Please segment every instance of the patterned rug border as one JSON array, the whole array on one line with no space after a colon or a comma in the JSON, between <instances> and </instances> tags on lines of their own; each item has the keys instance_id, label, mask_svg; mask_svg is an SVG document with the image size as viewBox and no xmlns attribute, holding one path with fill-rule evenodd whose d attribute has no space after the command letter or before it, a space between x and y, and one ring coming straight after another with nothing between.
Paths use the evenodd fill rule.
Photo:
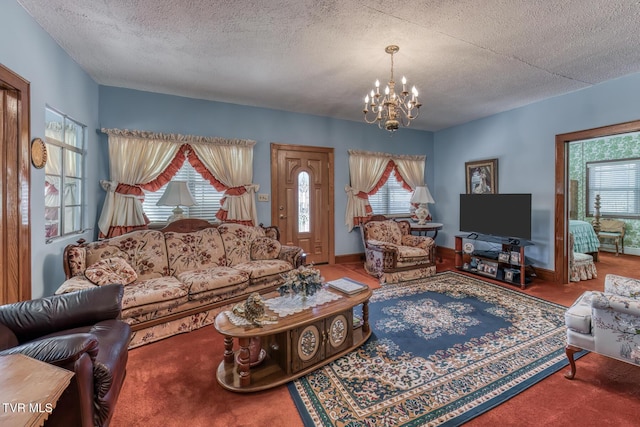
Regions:
<instances>
[{"instance_id":1,"label":"patterned rug border","mask_svg":"<svg viewBox=\"0 0 640 427\"><path fill-rule=\"evenodd\" d=\"M509 390L492 397L488 396L486 401L463 413L458 415L454 412L442 415L451 419L434 424L440 427L447 427L458 426L505 402L567 366L569 362L565 356L554 362L558 356L551 353L545 357L544 367L517 384L512 386L513 380L507 382L498 388L507 386ZM375 300L376 295L392 292L397 289L414 287L432 279L448 276L455 277L480 283L484 286L489 286L525 299L531 299L561 309L567 309L568 307L536 296L527 294L518 290L492 283L477 277L472 277L453 271L444 271L426 279L418 279L402 283L384 285L380 288L375 289L371 301ZM287 387L305 427L313 427L317 426L307 408L301 394L297 389L298 380L288 383ZM401 425L401 427L416 427L424 425L432 425L419 419L415 419ZM575 355L576 360L589 352L586 351L581 351ZM355 427L364 424L354 424Z\"/></svg>"}]
</instances>

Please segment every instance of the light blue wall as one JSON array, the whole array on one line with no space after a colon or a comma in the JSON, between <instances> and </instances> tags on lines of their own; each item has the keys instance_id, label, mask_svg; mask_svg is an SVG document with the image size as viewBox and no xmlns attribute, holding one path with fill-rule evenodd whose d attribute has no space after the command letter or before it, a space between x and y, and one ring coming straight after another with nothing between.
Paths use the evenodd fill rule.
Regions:
<instances>
[{"instance_id":1,"label":"light blue wall","mask_svg":"<svg viewBox=\"0 0 640 427\"><path fill-rule=\"evenodd\" d=\"M441 131L435 133L434 156L437 161L435 167L435 190L438 194L437 205L439 221L446 225L438 237L438 245L454 248L454 235L459 232L459 194L465 192L464 165L466 161L495 158L499 158L499 193L532 193L532 239L536 245L527 255L533 257L537 266L553 270L555 158L555 135L640 119L640 74L634 74L562 96L557 97Z\"/></svg>"},{"instance_id":2,"label":"light blue wall","mask_svg":"<svg viewBox=\"0 0 640 427\"><path fill-rule=\"evenodd\" d=\"M55 108L87 126L91 130L96 128L98 121L98 86L14 0L1 0L0 5L0 14L2 21L0 28L0 63L30 82L31 110L31 138L44 137L45 119L45 104ZM34 298L53 293L64 279L64 273L62 267L62 253L64 246L82 237L93 238L93 229L84 234L58 240L49 244L45 244L44 231L44 169L31 168L31 222L32 294ZM96 164L98 157L95 148L98 138L95 132L88 132L87 149L88 154L87 173L89 195L96 194L98 189ZM89 227L94 227L97 209L89 198L88 209Z\"/></svg>"},{"instance_id":3,"label":"light blue wall","mask_svg":"<svg viewBox=\"0 0 640 427\"><path fill-rule=\"evenodd\" d=\"M254 182L260 185L260 193L271 193L270 168L270 143L294 144L334 148L335 172L335 255L355 254L363 251L358 229L348 234L345 227L346 195L344 188L349 182L348 161L348 149L375 151L398 154L425 154L427 158L425 180L430 187L434 180L433 133L404 128L392 135L374 126L362 123L261 108L242 106L112 87L100 86L100 128L113 128L257 140L254 150ZM258 220L266 225L271 223L271 202L257 202ZM106 152L107 138L103 135L104 162L107 158ZM438 201L438 194L434 190L433 197ZM354 108L358 108L354 99Z\"/></svg>"}]
</instances>

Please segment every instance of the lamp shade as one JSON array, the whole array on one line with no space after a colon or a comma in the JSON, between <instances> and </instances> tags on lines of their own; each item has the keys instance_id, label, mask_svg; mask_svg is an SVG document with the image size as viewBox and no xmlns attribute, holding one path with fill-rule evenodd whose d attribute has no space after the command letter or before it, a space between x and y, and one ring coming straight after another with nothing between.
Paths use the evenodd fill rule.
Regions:
<instances>
[{"instance_id":1,"label":"lamp shade","mask_svg":"<svg viewBox=\"0 0 640 427\"><path fill-rule=\"evenodd\" d=\"M413 194L411 198L411 203L425 204L428 203L435 203L435 201L431 195L428 188L425 184L424 186L416 186Z\"/></svg>"},{"instance_id":2,"label":"lamp shade","mask_svg":"<svg viewBox=\"0 0 640 427\"><path fill-rule=\"evenodd\" d=\"M170 181L164 193L155 205L162 206L194 206L196 203L185 181Z\"/></svg>"}]
</instances>

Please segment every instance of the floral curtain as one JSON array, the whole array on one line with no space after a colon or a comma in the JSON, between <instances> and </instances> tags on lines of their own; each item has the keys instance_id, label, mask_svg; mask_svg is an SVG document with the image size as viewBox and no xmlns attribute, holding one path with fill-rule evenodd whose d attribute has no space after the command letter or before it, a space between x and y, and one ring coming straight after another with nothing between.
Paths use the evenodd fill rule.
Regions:
<instances>
[{"instance_id":1,"label":"floral curtain","mask_svg":"<svg viewBox=\"0 0 640 427\"><path fill-rule=\"evenodd\" d=\"M396 175L405 189L412 191L418 185L424 185L424 172L426 156L422 155L415 156L395 155L385 153L349 150L349 168L351 185L344 188L347 194L347 206L345 218L345 223L350 231L362 220L372 215L372 211L369 202L369 195L375 194L378 190L388 179L392 171L396 170Z\"/></svg>"}]
</instances>

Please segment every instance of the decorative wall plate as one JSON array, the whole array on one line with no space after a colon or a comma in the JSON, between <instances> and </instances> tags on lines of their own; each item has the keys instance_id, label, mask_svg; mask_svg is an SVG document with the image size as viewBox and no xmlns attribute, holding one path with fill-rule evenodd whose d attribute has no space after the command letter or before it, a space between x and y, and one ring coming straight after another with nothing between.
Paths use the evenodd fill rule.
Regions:
<instances>
[{"instance_id":1,"label":"decorative wall plate","mask_svg":"<svg viewBox=\"0 0 640 427\"><path fill-rule=\"evenodd\" d=\"M35 138L32 142L31 147L31 159L32 163L35 168L40 169L44 167L46 163L47 159L47 151L46 146L43 140L39 138Z\"/></svg>"},{"instance_id":2,"label":"decorative wall plate","mask_svg":"<svg viewBox=\"0 0 640 427\"><path fill-rule=\"evenodd\" d=\"M474 249L474 247L473 243L469 242L465 242L463 246L463 251L468 254L469 254L473 253Z\"/></svg>"}]
</instances>

